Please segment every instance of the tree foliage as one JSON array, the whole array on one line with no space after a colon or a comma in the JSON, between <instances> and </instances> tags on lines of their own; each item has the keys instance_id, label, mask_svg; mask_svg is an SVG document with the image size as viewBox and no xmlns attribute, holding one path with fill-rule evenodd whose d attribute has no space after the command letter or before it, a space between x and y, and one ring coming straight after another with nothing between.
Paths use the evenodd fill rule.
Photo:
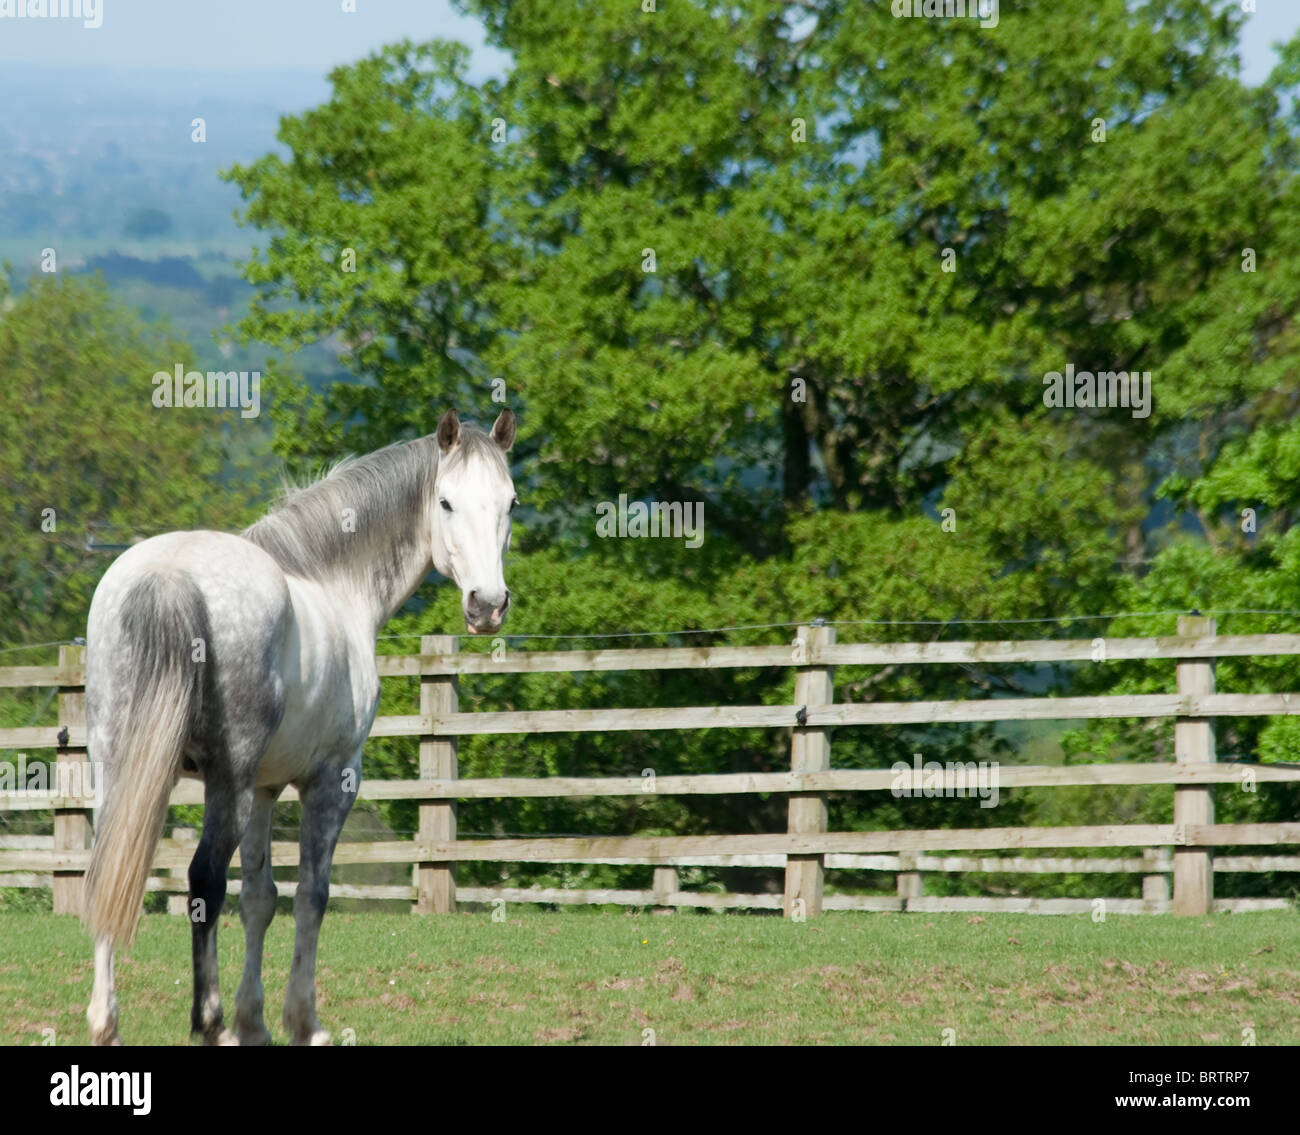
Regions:
<instances>
[{"instance_id":1,"label":"tree foliage","mask_svg":"<svg viewBox=\"0 0 1300 1135\"><path fill-rule=\"evenodd\" d=\"M1300 266L1295 133L1300 44L1287 45L1270 81L1252 90L1238 78L1239 10L1225 2L1097 0L1022 6L994 33L969 20L894 19L889 5L843 0L642 6L567 0L464 0L512 62L504 79L471 83L461 49L402 43L334 73L331 101L281 125L288 154L230 170L266 238L245 269L265 295L242 330L285 349L338 334L357 380L285 405L284 452L305 460L427 429L447 402L489 413L493 380L502 380L526 427L518 464L530 507L515 566L513 630L555 634L785 623L818 615L841 620L1001 620L1200 607L1299 606L1293 500L1300 472L1295 328ZM646 741L572 743L591 772L653 759L659 769L781 763L770 744L695 736L651 752ZM593 510L619 497L704 502L708 538L698 551L671 540L601 540ZM950 696L1020 688L1039 676L983 669L849 675L849 697ZM1044 375L1066 369L1151 374L1153 410L1052 407L1044 401ZM777 698L774 678L641 676L632 688L643 705ZM990 735L883 730L836 739L837 763L876 762L923 742L934 755L1000 743ZM533 738L512 757L498 742L474 741L469 758L570 768L559 742ZM1136 666L1056 678L1086 688L1131 689L1172 675ZM1291 726L1234 724L1229 741L1273 756L1291 751ZM1151 736L1112 722L1075 744L1141 756ZM548 695L500 679L503 697L617 696L619 680L595 679ZM1226 668L1230 680L1300 677L1287 665ZM1141 634L1174 629L1165 617L1113 623ZM948 633L942 627L871 629L897 638ZM707 806L687 801L672 822L703 823ZM892 804L843 817L877 823Z\"/></svg>"},{"instance_id":2,"label":"tree foliage","mask_svg":"<svg viewBox=\"0 0 1300 1135\"><path fill-rule=\"evenodd\" d=\"M158 531L195 527L226 528L246 519L247 489L237 484L223 484L224 452L221 427L209 410L155 408L152 375L187 359L191 353L166 333L145 324L111 300L102 282L91 277L39 276L18 296L0 276L0 492L8 508L9 530L0 552L0 639L9 646L84 635L86 614L94 587L113 555L89 549L87 543L123 543Z\"/></svg>"}]
</instances>

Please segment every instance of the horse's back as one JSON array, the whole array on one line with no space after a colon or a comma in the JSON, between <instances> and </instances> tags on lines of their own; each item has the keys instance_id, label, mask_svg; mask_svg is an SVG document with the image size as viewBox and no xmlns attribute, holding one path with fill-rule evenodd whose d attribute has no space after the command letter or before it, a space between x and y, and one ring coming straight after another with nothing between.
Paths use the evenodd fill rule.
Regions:
<instances>
[{"instance_id":1,"label":"horse's back","mask_svg":"<svg viewBox=\"0 0 1300 1135\"><path fill-rule=\"evenodd\" d=\"M193 582L202 594L213 626L235 626L246 632L271 627L286 616L289 608L289 591L282 571L267 552L241 537L214 531L172 532L145 540L123 553L108 569L96 590L90 609L90 630L94 629L97 620L111 619L129 588L143 578L180 575Z\"/></svg>"},{"instance_id":2,"label":"horse's back","mask_svg":"<svg viewBox=\"0 0 1300 1135\"><path fill-rule=\"evenodd\" d=\"M114 721L120 719L131 697L131 689L152 656L181 649L195 665L204 664L206 714L229 714L255 710L261 719L278 718L284 707L278 673L292 606L283 573L266 552L238 536L208 531L170 533L144 541L122 554L105 573L92 599L87 628L87 719L90 748L111 748ZM205 733L217 722L207 721Z\"/></svg>"}]
</instances>

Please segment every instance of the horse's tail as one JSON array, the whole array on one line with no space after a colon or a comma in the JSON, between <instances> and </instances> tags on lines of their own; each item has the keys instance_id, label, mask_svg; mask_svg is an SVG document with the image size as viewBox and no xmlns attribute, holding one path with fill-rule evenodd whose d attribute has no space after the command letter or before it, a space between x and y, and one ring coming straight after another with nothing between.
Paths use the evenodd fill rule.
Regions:
<instances>
[{"instance_id":1,"label":"horse's tail","mask_svg":"<svg viewBox=\"0 0 1300 1135\"><path fill-rule=\"evenodd\" d=\"M192 659L192 641L197 638L208 644L206 605L196 584L185 575L157 571L136 581L124 595L116 623L128 649L121 676L126 686L106 752L96 757L110 773L86 880L85 920L96 940L107 939L115 946L129 944L135 936L151 861L164 824L170 792L176 780L182 756L200 710L202 666Z\"/></svg>"}]
</instances>

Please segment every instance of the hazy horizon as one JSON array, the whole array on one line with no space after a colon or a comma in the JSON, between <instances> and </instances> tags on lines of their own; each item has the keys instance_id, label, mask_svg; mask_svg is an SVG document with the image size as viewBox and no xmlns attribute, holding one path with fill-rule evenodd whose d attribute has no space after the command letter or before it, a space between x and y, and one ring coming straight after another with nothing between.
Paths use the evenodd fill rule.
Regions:
<instances>
[{"instance_id":1,"label":"hazy horizon","mask_svg":"<svg viewBox=\"0 0 1300 1135\"><path fill-rule=\"evenodd\" d=\"M449 0L388 0L381 6L370 0L356 0L357 12L344 12L342 0L280 0L272 6L263 0L227 0L219 6L181 6L162 0L99 0L100 26L88 28L78 19L2 19L5 35L0 36L0 65L113 69L150 72L315 74L322 78L333 68L356 60L384 46L407 38L418 41L440 38L458 40L470 48L470 75L476 82L505 72L510 56L486 44L481 22L454 10ZM1244 81L1255 85L1262 81L1277 60L1269 45L1290 39L1300 27L1300 5L1279 0L1259 0L1258 11L1245 14L1241 45ZM292 44L292 61L287 60L284 44ZM1013 26L1004 18L1004 32Z\"/></svg>"}]
</instances>

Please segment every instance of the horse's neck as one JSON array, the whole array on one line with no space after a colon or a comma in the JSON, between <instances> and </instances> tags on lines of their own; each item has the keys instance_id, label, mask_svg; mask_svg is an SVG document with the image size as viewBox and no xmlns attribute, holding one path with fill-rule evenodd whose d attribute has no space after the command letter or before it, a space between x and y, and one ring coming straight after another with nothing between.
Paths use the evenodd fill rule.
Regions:
<instances>
[{"instance_id":1,"label":"horse's neck","mask_svg":"<svg viewBox=\"0 0 1300 1135\"><path fill-rule=\"evenodd\" d=\"M375 533L368 543L364 557L345 566L341 563L333 570L326 570L321 581L338 609L346 612L357 631L373 640L432 570L432 536L427 508L409 509L395 501L391 514L396 522ZM411 524L412 513L420 518Z\"/></svg>"},{"instance_id":2,"label":"horse's neck","mask_svg":"<svg viewBox=\"0 0 1300 1135\"><path fill-rule=\"evenodd\" d=\"M391 543L374 560L366 574L369 585L369 594L365 597L373 638L396 613L432 570L431 551L432 535L421 525L418 530L395 533Z\"/></svg>"}]
</instances>

